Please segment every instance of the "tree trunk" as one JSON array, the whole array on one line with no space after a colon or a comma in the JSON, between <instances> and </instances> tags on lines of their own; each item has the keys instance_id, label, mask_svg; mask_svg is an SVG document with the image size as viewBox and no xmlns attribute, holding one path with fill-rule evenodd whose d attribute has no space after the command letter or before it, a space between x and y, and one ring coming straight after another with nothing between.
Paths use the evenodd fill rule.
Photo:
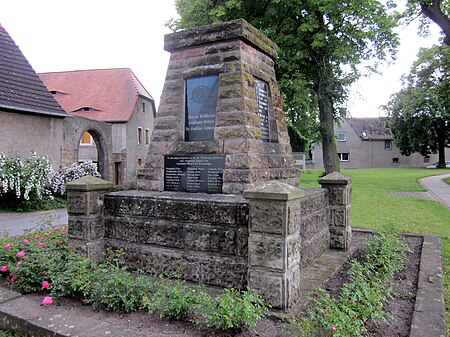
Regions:
<instances>
[{"instance_id":1,"label":"tree trunk","mask_svg":"<svg viewBox=\"0 0 450 337\"><path fill-rule=\"evenodd\" d=\"M446 168L445 148L446 140L446 128L445 121L441 120L440 124L437 130L438 134L437 141L438 139L438 168Z\"/></svg>"},{"instance_id":2,"label":"tree trunk","mask_svg":"<svg viewBox=\"0 0 450 337\"><path fill-rule=\"evenodd\" d=\"M319 88L316 92L318 97L319 107L319 119L321 126L320 128L321 132L323 155L323 162L326 175L336 171L340 171L339 159L338 159L337 155L334 132L334 110L333 106L332 99L323 94Z\"/></svg>"},{"instance_id":3,"label":"tree trunk","mask_svg":"<svg viewBox=\"0 0 450 337\"><path fill-rule=\"evenodd\" d=\"M422 13L438 25L442 30L445 36L444 41L445 45L450 45L450 18L442 12L440 6L442 2L438 0L434 0L429 4L422 2L420 4Z\"/></svg>"}]
</instances>

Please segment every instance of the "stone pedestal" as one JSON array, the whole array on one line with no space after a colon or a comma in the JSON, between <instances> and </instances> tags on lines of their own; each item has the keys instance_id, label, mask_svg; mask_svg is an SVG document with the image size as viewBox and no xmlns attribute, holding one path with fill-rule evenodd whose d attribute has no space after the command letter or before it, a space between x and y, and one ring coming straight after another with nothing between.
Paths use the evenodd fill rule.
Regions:
<instances>
[{"instance_id":1,"label":"stone pedestal","mask_svg":"<svg viewBox=\"0 0 450 337\"><path fill-rule=\"evenodd\" d=\"M329 218L330 240L330 248L347 250L350 244L351 238L351 195L352 187L351 178L344 175L338 172L333 172L318 180L320 185L327 190L330 212Z\"/></svg>"},{"instance_id":2,"label":"stone pedestal","mask_svg":"<svg viewBox=\"0 0 450 337\"><path fill-rule=\"evenodd\" d=\"M112 189L113 185L109 182L92 176L85 176L66 184L67 197L68 203L67 209L68 211L68 239L76 248L90 258L98 258L102 256L104 244L104 236L105 230L103 214L103 196Z\"/></svg>"},{"instance_id":3,"label":"stone pedestal","mask_svg":"<svg viewBox=\"0 0 450 337\"><path fill-rule=\"evenodd\" d=\"M281 182L270 182L244 192L243 196L249 200L250 214L248 248L248 285L260 291L266 300L273 308L284 309L295 307L299 300L300 290L300 268L302 264L302 255L309 254L302 250L302 243L307 241L313 237L324 238L318 240L316 246L322 246L316 252L320 255L328 244L328 230L326 226L326 215L323 222L304 222L300 214L300 208L314 208L305 204L305 191ZM303 234L308 231L307 237ZM307 198L312 201L314 198Z\"/></svg>"},{"instance_id":4,"label":"stone pedestal","mask_svg":"<svg viewBox=\"0 0 450 337\"><path fill-rule=\"evenodd\" d=\"M165 185L165 160L185 156L203 155L208 156L219 156L225 160L220 173L220 192L200 191L210 193L241 194L246 189L251 188L264 181L279 180L298 187L300 171L294 164L287 129L282 108L280 92L275 78L274 61L277 56L276 45L259 31L244 20L237 20L230 22L202 27L170 34L165 36L165 50L171 52L170 60L159 108L157 112L148 155L145 161L145 166L138 173L138 189L157 191L185 191L185 189L176 190L176 176L182 173L171 173L170 190ZM201 104L205 104L196 116L188 115ZM196 160L194 156L182 160Z\"/></svg>"}]
</instances>

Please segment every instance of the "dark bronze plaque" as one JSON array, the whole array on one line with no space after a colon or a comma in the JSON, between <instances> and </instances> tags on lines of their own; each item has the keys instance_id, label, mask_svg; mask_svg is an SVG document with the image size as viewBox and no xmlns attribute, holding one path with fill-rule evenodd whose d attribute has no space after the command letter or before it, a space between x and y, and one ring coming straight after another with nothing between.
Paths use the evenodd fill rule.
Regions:
<instances>
[{"instance_id":1,"label":"dark bronze plaque","mask_svg":"<svg viewBox=\"0 0 450 337\"><path fill-rule=\"evenodd\" d=\"M221 155L165 155L164 180L164 191L171 191L213 193L222 193L223 177L223 173L225 160L225 156Z\"/></svg>"},{"instance_id":2,"label":"dark bronze plaque","mask_svg":"<svg viewBox=\"0 0 450 337\"><path fill-rule=\"evenodd\" d=\"M214 136L217 98L218 84L218 75L210 76L187 79L186 82L185 137L185 141L195 141L214 140Z\"/></svg>"},{"instance_id":3,"label":"dark bronze plaque","mask_svg":"<svg viewBox=\"0 0 450 337\"><path fill-rule=\"evenodd\" d=\"M256 97L258 109L258 113L260 117L261 140L269 142L270 138L269 125L269 120L268 97L268 85L266 82L256 79Z\"/></svg>"}]
</instances>

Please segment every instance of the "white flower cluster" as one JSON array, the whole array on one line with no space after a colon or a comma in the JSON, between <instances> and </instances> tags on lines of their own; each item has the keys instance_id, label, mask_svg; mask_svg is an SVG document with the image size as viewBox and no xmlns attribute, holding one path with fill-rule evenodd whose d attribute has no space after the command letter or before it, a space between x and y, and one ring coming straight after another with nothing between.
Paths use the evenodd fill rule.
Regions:
<instances>
[{"instance_id":1,"label":"white flower cluster","mask_svg":"<svg viewBox=\"0 0 450 337\"><path fill-rule=\"evenodd\" d=\"M9 192L14 192L17 198L21 198L23 196L24 199L29 200L29 193L33 190L35 190L38 198L40 198L44 195L51 195L50 191L46 187L50 182L50 176L53 172L50 160L45 156L37 156L36 152L32 151L29 158L24 162L18 157L7 158L4 154L0 152L0 196Z\"/></svg>"},{"instance_id":2,"label":"white flower cluster","mask_svg":"<svg viewBox=\"0 0 450 337\"><path fill-rule=\"evenodd\" d=\"M69 167L65 167L60 170L52 175L51 180L51 189L53 193L57 193L63 195L65 194L65 184L81 177L90 175L100 177L100 175L97 170L97 165L90 161L79 164L73 164Z\"/></svg>"},{"instance_id":3,"label":"white flower cluster","mask_svg":"<svg viewBox=\"0 0 450 337\"><path fill-rule=\"evenodd\" d=\"M97 164L90 162L86 162L78 165L73 163L70 167L63 168L57 172L53 171L51 163L47 156L37 156L36 152L32 151L29 158L24 162L18 157L6 158L5 154L0 151L0 197L4 194L11 192L15 193L17 198L23 198L29 201L29 195L34 189L38 198L41 199L43 195L49 195L52 199L52 194L65 195L65 184L71 181L87 175L96 176L100 176L97 170Z\"/></svg>"}]
</instances>

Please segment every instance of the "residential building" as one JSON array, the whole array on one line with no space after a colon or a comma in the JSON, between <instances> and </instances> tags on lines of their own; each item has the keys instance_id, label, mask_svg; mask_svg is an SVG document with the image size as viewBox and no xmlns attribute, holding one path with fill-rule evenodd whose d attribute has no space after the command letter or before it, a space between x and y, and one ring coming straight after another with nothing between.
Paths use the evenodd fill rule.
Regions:
<instances>
[{"instance_id":1,"label":"residential building","mask_svg":"<svg viewBox=\"0 0 450 337\"><path fill-rule=\"evenodd\" d=\"M17 155L27 159L31 151L35 151L39 155L47 155L51 160L53 167L57 170L61 165L61 145L63 141L63 120L71 118L58 103L44 85L19 48L0 23L0 151L9 157Z\"/></svg>"},{"instance_id":2,"label":"residential building","mask_svg":"<svg viewBox=\"0 0 450 337\"><path fill-rule=\"evenodd\" d=\"M153 99L131 70L127 68L83 70L45 73L38 74L47 87L65 111L72 115L110 124L112 128L112 153L110 159L112 167L113 182L117 185L130 185L136 180L136 170L144 163L144 158L147 154L155 115L155 104ZM84 130L80 138L78 161L97 160L97 154L95 137L88 130Z\"/></svg>"},{"instance_id":3,"label":"residential building","mask_svg":"<svg viewBox=\"0 0 450 337\"><path fill-rule=\"evenodd\" d=\"M423 156L418 153L414 153L409 156L403 156L396 146L392 135L389 129L385 127L384 123L378 118L345 118L337 122L334 129L337 152L339 157L341 168L389 168L394 167L415 168L425 167L438 160L438 154L432 154L429 156ZM312 161L314 169L323 169L323 164L322 149L321 145L316 143L312 147ZM450 149L447 149L447 155L450 155Z\"/></svg>"}]
</instances>

